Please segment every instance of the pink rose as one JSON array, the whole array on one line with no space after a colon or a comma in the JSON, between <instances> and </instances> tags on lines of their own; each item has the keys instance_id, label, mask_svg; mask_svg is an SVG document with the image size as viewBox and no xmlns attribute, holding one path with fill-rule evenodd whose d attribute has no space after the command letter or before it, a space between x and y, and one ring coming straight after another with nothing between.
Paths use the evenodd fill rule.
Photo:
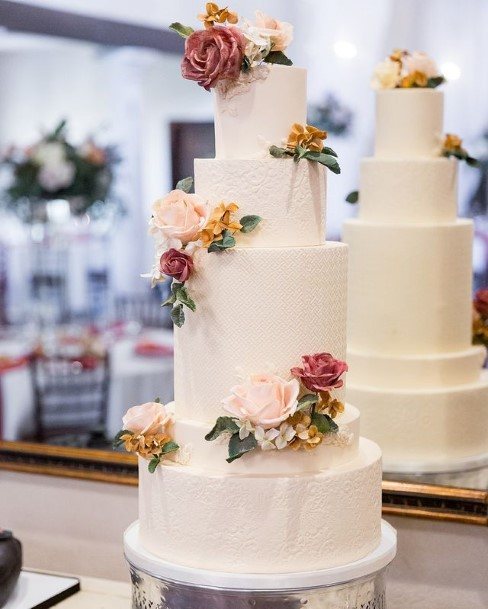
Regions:
<instances>
[{"instance_id":1,"label":"pink rose","mask_svg":"<svg viewBox=\"0 0 488 609\"><path fill-rule=\"evenodd\" d=\"M417 71L425 74L427 78L435 77L440 75L439 70L435 62L424 52L415 51L415 52L405 55L402 59L403 67L407 74Z\"/></svg>"},{"instance_id":2,"label":"pink rose","mask_svg":"<svg viewBox=\"0 0 488 609\"><path fill-rule=\"evenodd\" d=\"M488 318L488 288L484 288L477 291L475 295L474 302L474 306L476 311L484 318Z\"/></svg>"},{"instance_id":3,"label":"pink rose","mask_svg":"<svg viewBox=\"0 0 488 609\"><path fill-rule=\"evenodd\" d=\"M172 248L162 254L160 261L160 271L165 275L173 278L182 283L186 281L190 276L194 267L193 259L183 251Z\"/></svg>"},{"instance_id":4,"label":"pink rose","mask_svg":"<svg viewBox=\"0 0 488 609\"><path fill-rule=\"evenodd\" d=\"M153 232L160 232L166 241L179 248L194 239L205 223L207 218L207 211L205 203L196 194L189 194L181 190L173 190L166 196L157 200L152 207L152 217L150 225Z\"/></svg>"},{"instance_id":5,"label":"pink rose","mask_svg":"<svg viewBox=\"0 0 488 609\"><path fill-rule=\"evenodd\" d=\"M232 395L223 400L224 408L228 413L242 421L248 421L252 424L267 429L275 427L295 413L299 391L299 384L295 379L287 381L274 374L253 375L248 383L236 386L231 389Z\"/></svg>"},{"instance_id":6,"label":"pink rose","mask_svg":"<svg viewBox=\"0 0 488 609\"><path fill-rule=\"evenodd\" d=\"M293 37L293 26L289 23L279 21L267 15L261 11L256 11L255 16L256 18L255 25L261 33L261 34L269 36L272 44L272 51L284 51L292 41Z\"/></svg>"},{"instance_id":7,"label":"pink rose","mask_svg":"<svg viewBox=\"0 0 488 609\"><path fill-rule=\"evenodd\" d=\"M290 370L295 377L299 378L304 386L311 391L316 392L323 392L328 391L334 388L339 388L343 386L343 381L339 377L348 370L347 362L335 359L330 353L318 353L318 354L302 356L302 367L295 367Z\"/></svg>"},{"instance_id":8,"label":"pink rose","mask_svg":"<svg viewBox=\"0 0 488 609\"><path fill-rule=\"evenodd\" d=\"M135 406L129 409L123 418L123 429L131 432L137 435L148 435L161 434L167 432L167 426L172 422L172 418L171 414L167 412L163 404L155 402L150 402Z\"/></svg>"},{"instance_id":9,"label":"pink rose","mask_svg":"<svg viewBox=\"0 0 488 609\"><path fill-rule=\"evenodd\" d=\"M215 26L208 29L195 31L186 39L184 56L181 67L182 76L187 79L196 81L207 90L215 87L218 81L224 79L237 79L240 74L244 55L245 41L243 36L239 29L232 27L223 27Z\"/></svg>"}]
</instances>

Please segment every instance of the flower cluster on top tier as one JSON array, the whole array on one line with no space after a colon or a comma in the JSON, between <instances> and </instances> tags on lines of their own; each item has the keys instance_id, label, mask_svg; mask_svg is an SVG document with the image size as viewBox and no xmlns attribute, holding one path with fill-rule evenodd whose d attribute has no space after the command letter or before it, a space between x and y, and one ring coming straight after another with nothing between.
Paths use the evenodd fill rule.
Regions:
<instances>
[{"instance_id":1,"label":"flower cluster on top tier","mask_svg":"<svg viewBox=\"0 0 488 609\"><path fill-rule=\"evenodd\" d=\"M435 88L444 83L446 79L440 73L436 63L425 53L417 51L412 52L396 49L391 55L377 65L374 72L371 84L374 89L415 88Z\"/></svg>"},{"instance_id":2,"label":"flower cluster on top tier","mask_svg":"<svg viewBox=\"0 0 488 609\"><path fill-rule=\"evenodd\" d=\"M223 435L229 437L228 454L228 463L259 447L262 451L281 450L289 447L295 450L314 450L328 437L338 434L339 428L333 419L344 410L344 404L330 394L333 389L342 387L343 383L341 377L347 370L347 363L336 359L329 352L303 356L301 365L291 369L292 379L286 380L274 374L260 374L251 376L247 382L233 387L229 396L223 400L223 408L228 414L218 418L215 425L204 439L212 441ZM351 439L346 435L338 443L347 444Z\"/></svg>"},{"instance_id":3,"label":"flower cluster on top tier","mask_svg":"<svg viewBox=\"0 0 488 609\"><path fill-rule=\"evenodd\" d=\"M185 51L181 66L182 76L187 79L195 81L207 90L216 87L221 81L237 81L242 73L251 70L264 62L285 65L293 65L284 52L293 39L293 25L277 20L260 11L256 11L254 24L246 19L240 24L239 16L227 8L220 8L216 3L207 2L205 13L198 15L198 19L203 22L204 30L197 30L179 23L172 23L170 28L185 38Z\"/></svg>"},{"instance_id":4,"label":"flower cluster on top tier","mask_svg":"<svg viewBox=\"0 0 488 609\"><path fill-rule=\"evenodd\" d=\"M158 465L178 451L180 447L172 438L172 428L175 420L172 415L157 398L156 401L135 406L129 409L123 418L123 429L119 431L114 440L114 448L123 445L128 452L134 453L149 461L148 466L149 471L153 473Z\"/></svg>"},{"instance_id":5,"label":"flower cluster on top tier","mask_svg":"<svg viewBox=\"0 0 488 609\"><path fill-rule=\"evenodd\" d=\"M488 287L477 291L474 298L473 305L473 344L480 344L488 348Z\"/></svg>"},{"instance_id":6,"label":"flower cluster on top tier","mask_svg":"<svg viewBox=\"0 0 488 609\"><path fill-rule=\"evenodd\" d=\"M334 173L339 174L341 170L337 159L337 155L333 149L324 145L324 141L328 135L326 131L323 131L311 125L301 125L295 122L292 126L283 148L273 145L268 149L272 157L279 158L292 157L296 163L304 158L321 164L327 167Z\"/></svg>"},{"instance_id":7,"label":"flower cluster on top tier","mask_svg":"<svg viewBox=\"0 0 488 609\"><path fill-rule=\"evenodd\" d=\"M237 232L248 233L254 230L261 221L261 217L254 215L247 215L235 221L234 216L239 208L236 202L227 203L221 202L211 213L206 202L195 194L189 194L194 182L192 177L179 181L174 190L164 197L157 200L152 207L152 216L149 222L149 233L156 239L155 260L151 272L145 276L150 277L152 287L164 281L169 277L172 281L170 297L162 304L172 308L171 316L175 325L181 327L185 321L184 306L192 311L196 311L196 305L187 290L185 284L195 271L194 255L200 249L205 249L209 252L222 252L235 246Z\"/></svg>"}]
</instances>

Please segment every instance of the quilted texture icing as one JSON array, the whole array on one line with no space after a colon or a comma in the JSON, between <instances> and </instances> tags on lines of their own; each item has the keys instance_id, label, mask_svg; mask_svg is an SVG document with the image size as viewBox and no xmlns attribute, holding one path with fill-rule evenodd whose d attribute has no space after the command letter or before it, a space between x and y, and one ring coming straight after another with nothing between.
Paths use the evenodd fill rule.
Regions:
<instances>
[{"instance_id":1,"label":"quilted texture icing","mask_svg":"<svg viewBox=\"0 0 488 609\"><path fill-rule=\"evenodd\" d=\"M197 260L197 270L187 285L198 306L194 313L188 312L185 326L175 331L175 404L180 417L211 423L222 414L221 400L229 394L229 389L242 378L254 373L272 371L284 377L290 377L290 368L298 364L302 354L328 351L338 358L345 359L347 267L347 248L344 244L331 242L321 246L302 248L255 248L230 250L221 254L205 253ZM337 397L343 398L343 390L337 390Z\"/></svg>"},{"instance_id":2,"label":"quilted texture icing","mask_svg":"<svg viewBox=\"0 0 488 609\"><path fill-rule=\"evenodd\" d=\"M362 438L358 459L345 467L320 473L291 476L211 475L202 470L189 467L160 467L153 476L147 472L147 463L142 461L140 469L140 507L141 541L147 550L160 557L182 565L232 572L267 573L323 569L357 560L376 548L380 540L381 494L381 459L379 447Z\"/></svg>"},{"instance_id":3,"label":"quilted texture icing","mask_svg":"<svg viewBox=\"0 0 488 609\"><path fill-rule=\"evenodd\" d=\"M296 163L290 158L278 159L270 157L258 160L231 160L199 159L195 160L195 191L208 202L212 208L222 201L236 201L240 207L238 217L250 214L260 215L264 220L257 229L248 235L239 235L239 247L262 247L307 246L323 244L325 239L326 169L317 163L304 162Z\"/></svg>"}]
</instances>

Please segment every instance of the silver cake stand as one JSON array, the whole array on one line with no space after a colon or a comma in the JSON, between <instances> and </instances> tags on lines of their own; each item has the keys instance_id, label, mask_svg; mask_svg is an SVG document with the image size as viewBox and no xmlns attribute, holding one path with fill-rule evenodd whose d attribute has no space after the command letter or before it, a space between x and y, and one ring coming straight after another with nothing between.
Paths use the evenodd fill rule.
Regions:
<instances>
[{"instance_id":1,"label":"silver cake stand","mask_svg":"<svg viewBox=\"0 0 488 609\"><path fill-rule=\"evenodd\" d=\"M137 521L128 528L124 536L125 555L130 567L132 583L132 609L359 609L386 609L385 584L385 570L396 554L396 531L383 520L381 542L377 549L362 559L344 566L310 572L277 574L247 574L223 573L185 567L163 561L145 550L139 542L139 527Z\"/></svg>"}]
</instances>

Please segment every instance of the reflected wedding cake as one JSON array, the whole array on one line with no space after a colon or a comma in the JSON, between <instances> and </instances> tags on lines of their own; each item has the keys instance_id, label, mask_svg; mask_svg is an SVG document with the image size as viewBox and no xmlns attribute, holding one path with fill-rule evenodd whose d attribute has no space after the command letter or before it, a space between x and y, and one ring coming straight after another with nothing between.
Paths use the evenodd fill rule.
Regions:
<instances>
[{"instance_id":1,"label":"reflected wedding cake","mask_svg":"<svg viewBox=\"0 0 488 609\"><path fill-rule=\"evenodd\" d=\"M376 89L376 137L374 157L363 159L361 166L358 218L345 223L344 240L350 247L349 275L348 361L350 369L347 397L362 411L365 433L381 445L386 471L448 471L480 463L488 454L488 378L480 373L486 349L471 344L472 304L472 252L473 226L471 221L457 218L457 158L474 164L456 135L443 136L443 93L436 89L443 81L434 63L424 54L398 51L378 66L373 83Z\"/></svg>"},{"instance_id":2,"label":"reflected wedding cake","mask_svg":"<svg viewBox=\"0 0 488 609\"><path fill-rule=\"evenodd\" d=\"M204 581L216 587L223 573L243 587L241 575L262 576L271 588L279 582L278 574L287 574L280 587L302 587L291 575L317 573L314 585L331 584L320 575L325 570L351 565L355 577L369 573L364 561L375 554L375 567L384 566L394 556L394 535L381 565L376 560L386 525L381 523L381 452L376 444L359 436L359 410L343 403L346 339L347 245L325 241L326 167L336 174L340 171L335 152L323 144L327 133L306 124L306 70L292 66L284 51L291 37L291 26L258 13L258 25L236 23L238 16L209 2L202 31L175 24L171 27L186 38L182 75L215 92L216 158L195 160L195 194L190 194L192 178L180 181L174 191L154 204L150 227L156 241L156 259L152 274L153 284L172 277L171 294L167 301L175 326L175 402L166 406L156 402L130 408L116 441L140 456L139 521L126 535L126 553L132 565L142 563L182 581L202 581L194 573L205 571ZM375 593L370 586L363 601L347 607L365 607ZM336 575L343 582L347 572Z\"/></svg>"}]
</instances>

